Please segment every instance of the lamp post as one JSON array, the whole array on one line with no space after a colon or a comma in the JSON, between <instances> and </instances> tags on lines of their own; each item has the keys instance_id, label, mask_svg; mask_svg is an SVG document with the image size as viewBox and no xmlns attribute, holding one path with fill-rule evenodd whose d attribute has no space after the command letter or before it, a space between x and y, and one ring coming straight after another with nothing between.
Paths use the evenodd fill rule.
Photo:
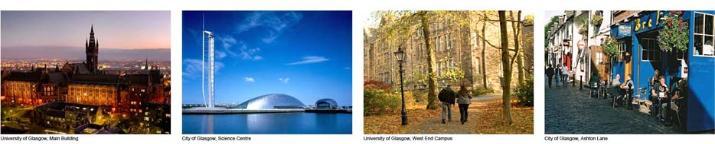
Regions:
<instances>
[{"instance_id":1,"label":"lamp post","mask_svg":"<svg viewBox=\"0 0 715 144\"><path fill-rule=\"evenodd\" d=\"M404 73L403 69L403 65L405 58L404 59L405 55L401 45L396 52L394 52L395 55L399 64L400 82L400 89L402 102L401 115L401 124L403 125L407 125L407 118L405 106L404 90L403 87L404 87L403 82L403 73Z\"/></svg>"}]
</instances>

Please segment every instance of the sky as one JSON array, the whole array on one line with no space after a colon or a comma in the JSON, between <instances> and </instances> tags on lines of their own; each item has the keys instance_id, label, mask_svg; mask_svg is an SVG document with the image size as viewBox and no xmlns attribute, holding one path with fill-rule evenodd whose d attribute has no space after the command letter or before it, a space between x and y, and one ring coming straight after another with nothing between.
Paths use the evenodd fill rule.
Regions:
<instances>
[{"instance_id":1,"label":"sky","mask_svg":"<svg viewBox=\"0 0 715 144\"><path fill-rule=\"evenodd\" d=\"M274 93L281 93L293 96L300 100L307 105L313 105L318 99L329 98L336 100L339 105L352 105L352 15L350 11L213 11L209 12L193 11L183 11L182 45L183 73L183 104L200 104L204 102L201 93L201 38L202 26L208 31L214 32L215 38L216 62L215 87L217 104L237 104L258 96Z\"/></svg>"},{"instance_id":2,"label":"sky","mask_svg":"<svg viewBox=\"0 0 715 144\"><path fill-rule=\"evenodd\" d=\"M100 43L100 52L102 48L121 49L169 49L171 36L170 27L170 11L2 11L0 14L2 21L2 48L42 49L53 48L59 48L84 49L85 42L89 37L90 27L94 24L95 35Z\"/></svg>"}]
</instances>

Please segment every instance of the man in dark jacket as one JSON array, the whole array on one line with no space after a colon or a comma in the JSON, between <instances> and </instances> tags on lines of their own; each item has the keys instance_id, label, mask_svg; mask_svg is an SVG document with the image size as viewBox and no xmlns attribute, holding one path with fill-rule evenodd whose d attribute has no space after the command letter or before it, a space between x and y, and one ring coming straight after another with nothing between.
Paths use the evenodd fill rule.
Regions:
<instances>
[{"instance_id":1,"label":"man in dark jacket","mask_svg":"<svg viewBox=\"0 0 715 144\"><path fill-rule=\"evenodd\" d=\"M455 104L456 97L456 93L451 89L449 85L448 85L440 91L438 95L438 98L442 104L442 123L445 124L447 120L448 121L451 121L451 105Z\"/></svg>"}]
</instances>

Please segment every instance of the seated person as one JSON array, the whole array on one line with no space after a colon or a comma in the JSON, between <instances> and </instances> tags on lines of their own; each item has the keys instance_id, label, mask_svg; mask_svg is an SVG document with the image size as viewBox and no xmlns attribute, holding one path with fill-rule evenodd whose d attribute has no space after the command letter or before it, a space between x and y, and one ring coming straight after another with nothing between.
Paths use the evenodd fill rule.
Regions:
<instances>
[{"instance_id":1,"label":"seated person","mask_svg":"<svg viewBox=\"0 0 715 144\"><path fill-rule=\"evenodd\" d=\"M612 81L611 86L616 87L614 86L619 86L621 85L620 74L617 74L613 80Z\"/></svg>"},{"instance_id":2,"label":"seated person","mask_svg":"<svg viewBox=\"0 0 715 144\"><path fill-rule=\"evenodd\" d=\"M621 89L621 94L624 95L628 92L630 92L632 90L633 82L628 75L627 77L626 75L624 82L620 84L619 88Z\"/></svg>"}]
</instances>

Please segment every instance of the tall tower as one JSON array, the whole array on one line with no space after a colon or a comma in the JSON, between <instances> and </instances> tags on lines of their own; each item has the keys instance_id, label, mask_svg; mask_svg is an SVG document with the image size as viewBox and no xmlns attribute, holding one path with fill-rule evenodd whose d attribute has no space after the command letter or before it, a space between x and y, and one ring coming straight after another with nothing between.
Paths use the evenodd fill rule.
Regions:
<instances>
[{"instance_id":1,"label":"tall tower","mask_svg":"<svg viewBox=\"0 0 715 144\"><path fill-rule=\"evenodd\" d=\"M87 67L90 72L97 72L98 66L98 49L99 44L98 40L95 40L93 28L93 24L91 27L89 40L85 42L87 43L85 44L86 48L86 63Z\"/></svg>"},{"instance_id":2,"label":"tall tower","mask_svg":"<svg viewBox=\"0 0 715 144\"><path fill-rule=\"evenodd\" d=\"M202 52L206 52L205 48L206 50L207 48L208 53L202 53L202 67L204 67L203 64L208 64L208 68L203 68L204 69L201 71L207 71L202 73L202 85L205 77L207 88L205 91L207 94L208 99L207 102L207 107L210 108L214 108L215 104L215 100L214 85L214 73L215 69L214 60L215 62L214 55L214 36L212 32L208 31L203 31L202 35ZM205 61L203 60L205 56L209 60ZM204 43L206 41L209 43Z\"/></svg>"}]
</instances>

